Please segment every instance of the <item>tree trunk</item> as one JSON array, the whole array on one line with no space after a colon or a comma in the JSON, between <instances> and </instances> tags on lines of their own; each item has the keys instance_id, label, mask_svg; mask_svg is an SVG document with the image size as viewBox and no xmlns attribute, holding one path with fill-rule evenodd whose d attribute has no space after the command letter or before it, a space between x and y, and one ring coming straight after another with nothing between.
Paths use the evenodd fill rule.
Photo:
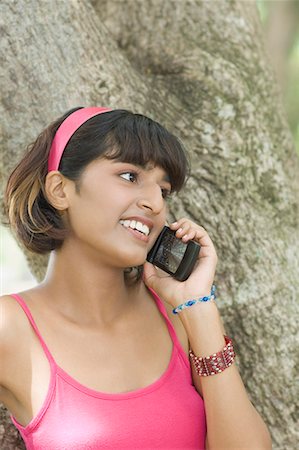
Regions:
<instances>
[{"instance_id":1,"label":"tree trunk","mask_svg":"<svg viewBox=\"0 0 299 450\"><path fill-rule=\"evenodd\" d=\"M71 1L4 0L1 4L3 53L1 66L3 143L2 188L9 172L28 142L51 120L71 106L95 104L122 107L146 114L161 122L180 137L190 152L192 172L185 191L173 200L171 211L176 217L187 215L207 229L217 248L219 260L215 282L218 287L218 302L228 333L232 335L237 347L239 367L252 401L270 427L274 450L295 449L298 437L295 432L295 400L298 396L294 383L295 375L297 298L299 290L299 164L269 62L265 56L262 32L254 2L181 0ZM10 440L10 424L4 420L0 437L1 449L22 448ZM46 259L26 254L29 264L39 280L43 277Z\"/></svg>"}]
</instances>

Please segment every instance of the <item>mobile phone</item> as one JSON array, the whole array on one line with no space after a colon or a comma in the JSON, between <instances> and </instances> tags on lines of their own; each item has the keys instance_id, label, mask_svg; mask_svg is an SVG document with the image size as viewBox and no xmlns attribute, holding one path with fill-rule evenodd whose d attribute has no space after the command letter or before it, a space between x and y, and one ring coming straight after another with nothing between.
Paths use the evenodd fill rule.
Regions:
<instances>
[{"instance_id":1,"label":"mobile phone","mask_svg":"<svg viewBox=\"0 0 299 450\"><path fill-rule=\"evenodd\" d=\"M164 226L153 246L147 256L147 261L160 268L164 271L168 273L176 279L180 281L185 281L191 273L196 262L200 249L200 245L194 241L183 242L181 239L175 236L176 230L171 230L168 226Z\"/></svg>"}]
</instances>

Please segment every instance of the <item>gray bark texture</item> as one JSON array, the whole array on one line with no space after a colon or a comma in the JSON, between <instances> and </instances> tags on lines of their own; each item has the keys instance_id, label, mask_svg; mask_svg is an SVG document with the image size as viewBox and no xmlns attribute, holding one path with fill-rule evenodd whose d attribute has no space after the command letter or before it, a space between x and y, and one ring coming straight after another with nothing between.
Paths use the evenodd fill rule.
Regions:
<instances>
[{"instance_id":1,"label":"gray bark texture","mask_svg":"<svg viewBox=\"0 0 299 450\"><path fill-rule=\"evenodd\" d=\"M298 336L297 332L299 279L299 163L281 104L280 93L265 51L261 26L254 1L148 0L84 0L2 0L0 8L2 47L0 68L2 140L1 190L8 174L28 144L48 123L70 107L81 105L105 105L129 109L146 114L162 123L181 138L190 153L192 174L183 193L173 199L170 210L173 216L188 216L206 228L215 244L219 259L215 282L218 288L218 303L227 331L234 339L237 349L239 369L252 401L270 428L274 450L289 450L297 448L298 436L295 431L298 388L295 383L295 367L298 362ZM3 411L0 432L0 446L2 450L23 449ZM28 263L39 281L43 278L47 258L26 253Z\"/></svg>"}]
</instances>

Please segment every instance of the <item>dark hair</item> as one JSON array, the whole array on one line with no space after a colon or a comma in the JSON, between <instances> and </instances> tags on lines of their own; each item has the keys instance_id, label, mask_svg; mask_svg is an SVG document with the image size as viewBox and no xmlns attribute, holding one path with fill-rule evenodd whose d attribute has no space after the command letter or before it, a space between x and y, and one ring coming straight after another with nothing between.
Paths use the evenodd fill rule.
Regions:
<instances>
[{"instance_id":1,"label":"dark hair","mask_svg":"<svg viewBox=\"0 0 299 450\"><path fill-rule=\"evenodd\" d=\"M64 151L58 170L66 177L74 181L77 190L80 191L80 177L87 165L98 158L103 157L136 164L144 167L150 162L164 169L170 179L172 191L179 191L183 186L189 173L189 163L183 147L179 140L157 122L145 116L121 109L109 111L95 116L84 123L74 134L69 141ZM46 200L45 185L48 157L53 138L57 130L66 117L79 108L74 108L52 123L41 133L33 144L29 145L23 158L10 175L5 192L5 208L9 223L18 240L30 251L41 254L47 253L62 246L64 240L68 232L65 228L60 213Z\"/></svg>"}]
</instances>

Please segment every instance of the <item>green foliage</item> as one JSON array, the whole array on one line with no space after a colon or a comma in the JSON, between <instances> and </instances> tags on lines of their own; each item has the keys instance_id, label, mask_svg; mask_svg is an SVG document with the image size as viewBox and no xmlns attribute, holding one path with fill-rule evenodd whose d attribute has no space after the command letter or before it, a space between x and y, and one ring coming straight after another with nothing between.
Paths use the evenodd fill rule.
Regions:
<instances>
[{"instance_id":1,"label":"green foliage","mask_svg":"<svg viewBox=\"0 0 299 450\"><path fill-rule=\"evenodd\" d=\"M298 153L299 153L299 34L297 34L296 41L289 56L287 69L288 75L288 80L286 93L285 97L287 113L290 126L295 139L295 141Z\"/></svg>"},{"instance_id":2,"label":"green foliage","mask_svg":"<svg viewBox=\"0 0 299 450\"><path fill-rule=\"evenodd\" d=\"M287 116L298 154L299 154L299 29L296 35L295 35L292 47L287 59L287 82L284 99ZM267 22L271 9L275 2L267 0L256 0L257 7L262 23L266 29ZM294 3L297 7L296 12L298 9L298 22L299 20L299 2ZM290 0L275 0L278 1L292 1Z\"/></svg>"},{"instance_id":3,"label":"green foliage","mask_svg":"<svg viewBox=\"0 0 299 450\"><path fill-rule=\"evenodd\" d=\"M265 0L256 0L257 7L259 12L262 23L265 24L267 20L269 13L269 2Z\"/></svg>"}]
</instances>

